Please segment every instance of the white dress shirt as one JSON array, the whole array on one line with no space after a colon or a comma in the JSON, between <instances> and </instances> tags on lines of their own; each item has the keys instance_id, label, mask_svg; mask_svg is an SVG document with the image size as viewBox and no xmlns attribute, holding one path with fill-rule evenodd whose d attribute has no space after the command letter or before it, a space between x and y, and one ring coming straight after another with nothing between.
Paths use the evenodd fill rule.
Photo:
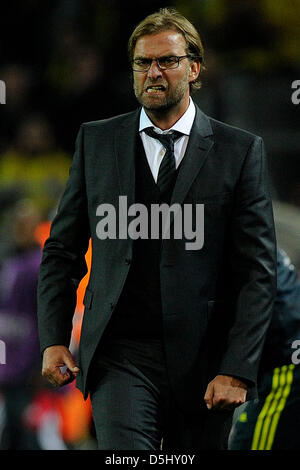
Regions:
<instances>
[{"instance_id":1,"label":"white dress shirt","mask_svg":"<svg viewBox=\"0 0 300 470\"><path fill-rule=\"evenodd\" d=\"M143 107L140 115L139 130L144 147L149 166L151 170L155 182L157 182L158 173L161 162L165 153L165 149L159 141L148 136L143 130L148 127L153 127L155 131L162 134L165 134L172 130L180 131L183 135L175 142L174 151L176 169L177 169L184 156L188 142L190 133L194 120L196 111L195 106L191 98L190 97L190 102L186 111L183 115L171 128L164 131L154 125L147 115Z\"/></svg>"}]
</instances>

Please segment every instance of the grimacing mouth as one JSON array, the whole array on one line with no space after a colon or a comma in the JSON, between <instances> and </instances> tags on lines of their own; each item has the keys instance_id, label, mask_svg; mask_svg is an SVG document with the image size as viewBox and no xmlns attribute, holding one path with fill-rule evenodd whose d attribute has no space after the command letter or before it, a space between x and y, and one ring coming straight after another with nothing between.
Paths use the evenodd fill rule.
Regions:
<instances>
[{"instance_id":1,"label":"grimacing mouth","mask_svg":"<svg viewBox=\"0 0 300 470\"><path fill-rule=\"evenodd\" d=\"M148 93L160 91L165 91L166 89L166 87L164 85L160 84L154 84L156 85L152 84L154 85L150 85L145 88L145 91Z\"/></svg>"}]
</instances>

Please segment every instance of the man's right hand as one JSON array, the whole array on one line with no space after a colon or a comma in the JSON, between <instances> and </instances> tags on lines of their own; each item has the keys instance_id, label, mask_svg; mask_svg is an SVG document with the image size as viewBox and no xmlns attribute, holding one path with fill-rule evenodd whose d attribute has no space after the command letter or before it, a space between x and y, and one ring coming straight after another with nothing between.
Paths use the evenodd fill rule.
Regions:
<instances>
[{"instance_id":1,"label":"man's right hand","mask_svg":"<svg viewBox=\"0 0 300 470\"><path fill-rule=\"evenodd\" d=\"M76 364L70 351L66 346L59 345L55 345L49 347L44 350L43 356L42 375L52 384L59 387L67 384L73 381L78 373L79 369ZM63 374L60 368L66 366L67 369Z\"/></svg>"}]
</instances>

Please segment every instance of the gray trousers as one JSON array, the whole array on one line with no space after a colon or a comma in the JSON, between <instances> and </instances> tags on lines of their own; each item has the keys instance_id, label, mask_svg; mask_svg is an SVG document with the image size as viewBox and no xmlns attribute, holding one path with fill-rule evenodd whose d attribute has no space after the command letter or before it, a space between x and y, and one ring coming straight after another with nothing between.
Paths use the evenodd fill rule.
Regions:
<instances>
[{"instance_id":1,"label":"gray trousers","mask_svg":"<svg viewBox=\"0 0 300 470\"><path fill-rule=\"evenodd\" d=\"M115 339L98 348L91 370L91 399L94 423L98 442L98 448L102 450L154 450L158 451L193 450L216 450L227 449L227 443L232 421L232 412L226 411L210 411L199 413L187 414L178 409L169 386L162 345L159 340L119 340ZM203 401L203 396L198 398Z\"/></svg>"}]
</instances>

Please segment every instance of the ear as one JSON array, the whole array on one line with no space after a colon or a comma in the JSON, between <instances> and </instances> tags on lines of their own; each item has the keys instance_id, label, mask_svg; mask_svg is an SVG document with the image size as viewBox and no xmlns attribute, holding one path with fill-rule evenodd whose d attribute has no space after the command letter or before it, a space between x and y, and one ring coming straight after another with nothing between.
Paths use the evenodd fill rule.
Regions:
<instances>
[{"instance_id":1,"label":"ear","mask_svg":"<svg viewBox=\"0 0 300 470\"><path fill-rule=\"evenodd\" d=\"M199 60L192 60L190 63L189 79L189 83L193 82L198 78L201 68L201 64Z\"/></svg>"}]
</instances>

